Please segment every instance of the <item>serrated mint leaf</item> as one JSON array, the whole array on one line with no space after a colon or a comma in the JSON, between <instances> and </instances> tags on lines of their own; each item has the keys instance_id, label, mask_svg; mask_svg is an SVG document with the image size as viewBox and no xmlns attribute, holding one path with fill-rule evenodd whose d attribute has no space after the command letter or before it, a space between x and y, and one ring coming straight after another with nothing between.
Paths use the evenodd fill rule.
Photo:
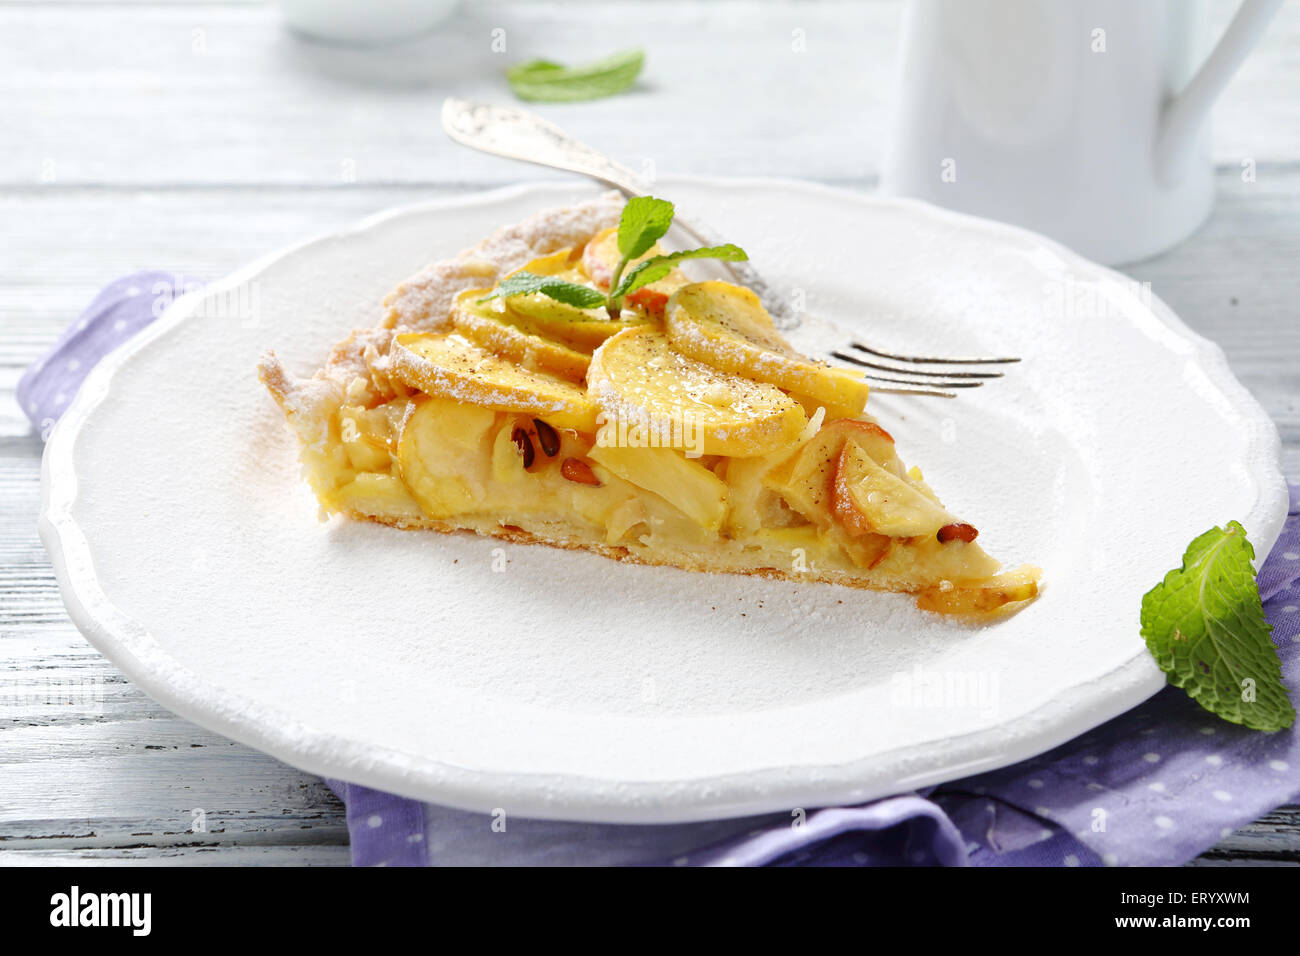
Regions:
<instances>
[{"instance_id":1,"label":"serrated mint leaf","mask_svg":"<svg viewBox=\"0 0 1300 956\"><path fill-rule=\"evenodd\" d=\"M510 298L515 296L539 293L563 303L579 308L588 309L604 305L607 297L599 290L552 276L540 276L527 271L520 271L503 280L492 293L477 300L481 303L497 298Z\"/></svg>"},{"instance_id":2,"label":"serrated mint leaf","mask_svg":"<svg viewBox=\"0 0 1300 956\"><path fill-rule=\"evenodd\" d=\"M1141 632L1156 662L1172 684L1182 688L1204 708L1233 723L1268 732L1289 728L1297 716L1282 680L1280 662L1270 636L1271 628L1264 616L1252 562L1255 553L1241 525L1234 520L1224 528L1214 528L1196 538L1187 548L1181 568L1168 573L1162 582L1144 596L1141 611Z\"/></svg>"},{"instance_id":3,"label":"serrated mint leaf","mask_svg":"<svg viewBox=\"0 0 1300 956\"><path fill-rule=\"evenodd\" d=\"M515 65L507 70L506 76L515 94L522 99L533 101L568 102L593 99L613 95L629 88L635 81L644 63L644 52L638 48L621 52L591 63L570 67L546 60L535 60Z\"/></svg>"},{"instance_id":4,"label":"serrated mint leaf","mask_svg":"<svg viewBox=\"0 0 1300 956\"><path fill-rule=\"evenodd\" d=\"M617 240L620 254L625 260L635 259L649 251L654 244L667 233L674 216L674 206L671 202L650 196L637 196L629 199L620 217Z\"/></svg>"},{"instance_id":5,"label":"serrated mint leaf","mask_svg":"<svg viewBox=\"0 0 1300 956\"><path fill-rule=\"evenodd\" d=\"M671 270L676 262L687 259L711 258L726 261L746 261L748 257L744 250L733 244L726 244L718 246L705 247L657 256L640 263L624 276L618 287L613 293L614 298L621 298L647 285L665 277Z\"/></svg>"}]
</instances>

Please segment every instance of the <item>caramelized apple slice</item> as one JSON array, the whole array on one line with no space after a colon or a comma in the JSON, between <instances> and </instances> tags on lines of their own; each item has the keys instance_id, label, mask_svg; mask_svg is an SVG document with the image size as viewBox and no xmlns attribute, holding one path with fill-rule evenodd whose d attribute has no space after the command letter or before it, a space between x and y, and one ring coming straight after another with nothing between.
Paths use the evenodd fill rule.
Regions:
<instances>
[{"instance_id":1,"label":"caramelized apple slice","mask_svg":"<svg viewBox=\"0 0 1300 956\"><path fill-rule=\"evenodd\" d=\"M454 332L450 333L404 333L395 338L392 350L394 376L410 387L432 396L444 397L494 410L521 412L543 419L554 427L588 433L595 433L599 409L585 390L571 382L546 373L521 368L488 352Z\"/></svg>"},{"instance_id":2,"label":"caramelized apple slice","mask_svg":"<svg viewBox=\"0 0 1300 956\"><path fill-rule=\"evenodd\" d=\"M841 450L851 441L885 469L897 474L902 474L902 467L895 452L893 438L875 422L852 419L841 419L826 424L785 461L769 472L763 479L765 485L782 496L796 510L823 529L837 522L832 507L834 478Z\"/></svg>"},{"instance_id":3,"label":"caramelized apple slice","mask_svg":"<svg viewBox=\"0 0 1300 956\"><path fill-rule=\"evenodd\" d=\"M1026 565L973 584L947 582L923 589L918 595L917 604L921 609L945 614L968 615L988 615L1034 598L1039 594L1038 581L1041 576L1041 569Z\"/></svg>"},{"instance_id":4,"label":"caramelized apple slice","mask_svg":"<svg viewBox=\"0 0 1300 956\"><path fill-rule=\"evenodd\" d=\"M723 372L678 353L663 333L647 328L625 330L594 352L588 374L589 391L606 416L599 442L606 445L661 446L678 448L696 454L748 457L764 455L795 441L806 421L802 408L776 387Z\"/></svg>"},{"instance_id":5,"label":"caramelized apple slice","mask_svg":"<svg viewBox=\"0 0 1300 956\"><path fill-rule=\"evenodd\" d=\"M536 334L508 320L506 307L502 300L479 302L491 290L475 289L459 294L453 312L453 324L456 330L476 344L525 368L551 373L574 382L583 382L590 359L590 355L548 338Z\"/></svg>"},{"instance_id":6,"label":"caramelized apple slice","mask_svg":"<svg viewBox=\"0 0 1300 956\"><path fill-rule=\"evenodd\" d=\"M944 527L975 529L968 525L959 525L956 518L902 478L879 465L856 442L846 441L838 455L832 486L832 510L845 530L852 536L874 533L895 537L935 536Z\"/></svg>"},{"instance_id":7,"label":"caramelized apple slice","mask_svg":"<svg viewBox=\"0 0 1300 956\"><path fill-rule=\"evenodd\" d=\"M822 404L835 413L859 414L867 401L869 388L858 373L816 362L793 350L772 324L771 317L751 290L725 282L712 281L689 284L675 291L665 312L665 327L675 346L683 353L723 370L768 382Z\"/></svg>"}]
</instances>

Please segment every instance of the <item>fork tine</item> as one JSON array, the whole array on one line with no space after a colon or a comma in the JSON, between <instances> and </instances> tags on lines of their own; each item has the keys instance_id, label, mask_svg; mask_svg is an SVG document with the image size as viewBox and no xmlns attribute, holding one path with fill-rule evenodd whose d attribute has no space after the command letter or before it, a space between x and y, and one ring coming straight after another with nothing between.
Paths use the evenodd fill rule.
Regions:
<instances>
[{"instance_id":1,"label":"fork tine","mask_svg":"<svg viewBox=\"0 0 1300 956\"><path fill-rule=\"evenodd\" d=\"M871 362L836 350L829 353L835 357L862 367L893 373L922 376L929 378L942 378L987 379L1003 377L1004 373L996 372L933 371L920 369L904 369L878 363Z\"/></svg>"},{"instance_id":2,"label":"fork tine","mask_svg":"<svg viewBox=\"0 0 1300 956\"><path fill-rule=\"evenodd\" d=\"M958 389L966 389L982 387L983 382L955 381L931 381L874 375L868 373L862 377L868 380L923 388Z\"/></svg>"},{"instance_id":3,"label":"fork tine","mask_svg":"<svg viewBox=\"0 0 1300 956\"><path fill-rule=\"evenodd\" d=\"M978 380L951 380L959 373L954 373L950 376L940 373L892 368L886 366L870 364L835 350L831 350L830 355L861 366L895 373L895 376L885 376L868 372L862 375L866 379L896 384L915 386L925 388L933 387L942 389L957 388L974 388L982 386L984 382L982 378ZM905 377L914 375L925 376L925 378ZM936 381L930 379L941 379Z\"/></svg>"},{"instance_id":4,"label":"fork tine","mask_svg":"<svg viewBox=\"0 0 1300 956\"><path fill-rule=\"evenodd\" d=\"M872 386L871 390L873 394L886 394L932 396L951 399L957 397L956 393L927 388L912 388L880 387Z\"/></svg>"},{"instance_id":5,"label":"fork tine","mask_svg":"<svg viewBox=\"0 0 1300 956\"><path fill-rule=\"evenodd\" d=\"M916 364L1003 364L1021 362L1020 357L989 357L977 358L955 357L929 357L907 356L882 351L871 348L858 342L850 342L851 348L881 358Z\"/></svg>"}]
</instances>

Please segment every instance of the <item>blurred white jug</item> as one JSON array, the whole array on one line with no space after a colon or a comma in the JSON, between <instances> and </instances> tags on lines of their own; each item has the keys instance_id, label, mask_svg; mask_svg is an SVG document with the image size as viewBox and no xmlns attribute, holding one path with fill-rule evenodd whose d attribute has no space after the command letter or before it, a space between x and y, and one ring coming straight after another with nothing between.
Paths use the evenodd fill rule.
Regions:
<instances>
[{"instance_id":1,"label":"blurred white jug","mask_svg":"<svg viewBox=\"0 0 1300 956\"><path fill-rule=\"evenodd\" d=\"M1282 0L1244 0L1217 46L1201 64L1195 61L1206 17L1203 3L1180 0L909 0L903 19L901 68L882 178L882 193L922 198L942 206L1022 225L1056 238L1092 259L1111 264L1133 261L1163 251L1187 237L1207 218L1215 194L1206 120L1211 106L1264 30Z\"/></svg>"}]
</instances>

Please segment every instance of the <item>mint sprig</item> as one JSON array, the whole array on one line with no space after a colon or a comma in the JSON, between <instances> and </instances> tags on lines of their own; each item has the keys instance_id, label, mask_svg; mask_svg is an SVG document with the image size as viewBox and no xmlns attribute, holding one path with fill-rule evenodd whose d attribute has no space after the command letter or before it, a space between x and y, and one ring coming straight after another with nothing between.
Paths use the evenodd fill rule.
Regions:
<instances>
[{"instance_id":1,"label":"mint sprig","mask_svg":"<svg viewBox=\"0 0 1300 956\"><path fill-rule=\"evenodd\" d=\"M727 261L744 261L748 258L744 250L733 244L724 244L719 246L705 247L657 256L640 263L624 276L612 295L617 298L622 298L643 287L665 277L671 270L676 262L687 259L709 258Z\"/></svg>"},{"instance_id":2,"label":"mint sprig","mask_svg":"<svg viewBox=\"0 0 1300 956\"><path fill-rule=\"evenodd\" d=\"M620 217L617 238L618 247L625 264L627 260L635 259L649 251L657 241L665 235L671 226L675 213L675 207L673 203L650 196L634 196L628 200Z\"/></svg>"},{"instance_id":3,"label":"mint sprig","mask_svg":"<svg viewBox=\"0 0 1300 956\"><path fill-rule=\"evenodd\" d=\"M551 276L543 276L522 270L504 279L492 293L477 300L480 304L493 299L540 293L568 305L583 309L595 308L606 304L607 296L597 289Z\"/></svg>"},{"instance_id":4,"label":"mint sprig","mask_svg":"<svg viewBox=\"0 0 1300 956\"><path fill-rule=\"evenodd\" d=\"M704 247L655 256L637 263L630 272L626 269L632 261L646 254L669 231L675 212L672 202L648 196L630 198L621 214L617 237L620 259L612 274L609 294L603 294L591 287L553 277L541 277L523 270L507 278L489 295L477 301L540 293L563 303L583 308L594 308L603 304L609 317L617 319L621 312L623 299L641 288L667 276L676 262L688 259L710 258L726 261L746 261L748 257L744 250L733 244Z\"/></svg>"},{"instance_id":5,"label":"mint sprig","mask_svg":"<svg viewBox=\"0 0 1300 956\"><path fill-rule=\"evenodd\" d=\"M1182 568L1168 572L1163 581L1144 596L1141 609L1141 633L1157 663L1172 685L1182 688L1204 708L1235 724L1270 732L1292 726L1297 715L1283 683L1278 655L1270 637L1272 627L1265 619L1252 562L1254 551L1241 524L1233 520L1224 528L1213 528L1192 541L1183 558Z\"/></svg>"},{"instance_id":6,"label":"mint sprig","mask_svg":"<svg viewBox=\"0 0 1300 956\"><path fill-rule=\"evenodd\" d=\"M595 99L617 94L632 86L644 65L644 52L639 49L630 49L584 65L570 67L551 61L538 59L515 65L506 71L507 79L518 98L530 101L567 102Z\"/></svg>"}]
</instances>

